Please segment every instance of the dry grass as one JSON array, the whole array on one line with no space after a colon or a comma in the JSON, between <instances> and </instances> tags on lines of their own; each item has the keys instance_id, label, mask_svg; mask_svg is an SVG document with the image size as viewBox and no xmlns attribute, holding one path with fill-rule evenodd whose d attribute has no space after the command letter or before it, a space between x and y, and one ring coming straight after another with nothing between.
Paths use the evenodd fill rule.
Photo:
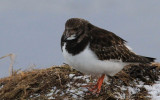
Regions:
<instances>
[{"instance_id":1,"label":"dry grass","mask_svg":"<svg viewBox=\"0 0 160 100\"><path fill-rule=\"evenodd\" d=\"M13 65L15 61L15 57L16 55L12 53L6 55L1 57L0 58L0 59L7 58L5 57L10 57L10 61L9 72L10 77L13 73Z\"/></svg>"},{"instance_id":2,"label":"dry grass","mask_svg":"<svg viewBox=\"0 0 160 100\"><path fill-rule=\"evenodd\" d=\"M88 91L84 91L85 89L80 90L80 85L88 83L88 79L90 82L90 78L89 76L84 75L76 70L72 69L67 65L57 66L52 66L51 68L43 69L35 69L31 71L22 71L13 75L12 76L0 79L0 100L21 99L30 99L34 100L41 99L45 100L50 99L56 99L60 100L65 98L71 100L75 100L76 98L83 99L93 99L93 100L97 99L102 100L106 99L111 100L116 100L116 98L120 98L120 95L125 95L126 100L135 99L137 100L144 99L142 100L149 99L147 96L148 95L146 89L143 87L139 87L139 88L138 92L134 94L130 94L128 90L123 90L120 88L125 87L133 87L137 88L135 84L139 84L139 82L144 82L144 84L152 84L156 81L157 81L160 75L160 66L155 64L151 66L147 65L138 65L140 66L134 65L125 67L124 69L115 76L113 77L109 77L109 83L104 83L102 87L102 90L98 96L96 95L87 95ZM91 79L93 81L95 81L95 79Z\"/></svg>"}]
</instances>

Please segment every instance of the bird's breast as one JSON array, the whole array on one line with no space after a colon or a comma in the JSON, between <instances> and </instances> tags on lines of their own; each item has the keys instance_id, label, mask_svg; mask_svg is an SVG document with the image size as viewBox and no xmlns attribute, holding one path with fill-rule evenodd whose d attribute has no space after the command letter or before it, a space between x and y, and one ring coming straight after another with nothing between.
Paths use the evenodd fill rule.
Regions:
<instances>
[{"instance_id":1,"label":"bird's breast","mask_svg":"<svg viewBox=\"0 0 160 100\"><path fill-rule=\"evenodd\" d=\"M78 54L74 55L70 54L66 49L66 43L64 43L64 45L62 47L63 55L66 63L68 64L77 70L87 74L104 74L113 75L119 72L125 65L125 63L123 63L120 59L119 61L115 60L99 60L93 51L89 48L89 43L83 51Z\"/></svg>"}]
</instances>

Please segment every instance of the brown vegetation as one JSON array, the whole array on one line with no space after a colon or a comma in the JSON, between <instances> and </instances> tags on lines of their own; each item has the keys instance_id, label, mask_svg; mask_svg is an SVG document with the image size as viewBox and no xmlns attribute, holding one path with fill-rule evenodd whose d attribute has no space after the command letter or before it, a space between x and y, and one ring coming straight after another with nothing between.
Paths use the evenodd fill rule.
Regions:
<instances>
[{"instance_id":1,"label":"brown vegetation","mask_svg":"<svg viewBox=\"0 0 160 100\"><path fill-rule=\"evenodd\" d=\"M52 99L56 99L60 100L65 98L71 100L75 100L76 98L81 99L95 99L93 100L97 99L104 100L102 99L115 100L117 98L129 100L130 99L137 99L135 100L144 99L142 100L148 99L147 95L149 95L147 91L144 87L137 87L135 86L141 82L145 84L151 85L156 82L159 78L160 74L160 66L156 64L152 64L154 65L138 65L140 66L135 65L127 66L120 72L113 77L109 77L109 78L108 82L103 84L102 89L99 95L87 95L89 92L85 89L80 86L83 84L85 84L89 82L93 82L97 81L94 78L90 79L89 75L85 75L71 68L67 65L57 66L52 66L51 68L43 69L35 69L31 71L22 71L13 75L12 76L0 79L0 100L21 99L30 99L34 100L41 99L45 100ZM132 94L129 91L126 87L130 87L138 89L136 93ZM124 90L121 88L125 88Z\"/></svg>"}]
</instances>

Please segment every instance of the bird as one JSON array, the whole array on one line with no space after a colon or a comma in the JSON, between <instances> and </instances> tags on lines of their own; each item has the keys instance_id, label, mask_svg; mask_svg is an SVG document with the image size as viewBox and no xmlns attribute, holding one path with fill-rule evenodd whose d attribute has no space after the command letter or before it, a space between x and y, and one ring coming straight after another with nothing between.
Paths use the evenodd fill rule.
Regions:
<instances>
[{"instance_id":1,"label":"bird","mask_svg":"<svg viewBox=\"0 0 160 100\"><path fill-rule=\"evenodd\" d=\"M102 84L103 84L104 78L108 76L113 76L119 72L124 68L124 66L131 64L149 64L153 62L154 62L155 58L138 55L131 50L129 46L126 45L127 41L118 36L114 33L107 30L101 28L92 24L88 21L84 19L80 18L71 18L66 21L65 25L65 29L62 35L61 40L61 47L62 53L64 57L65 63L71 66L75 69L83 73L91 75L100 76L96 84L92 85L94 84L87 85L88 89L93 93L97 93L96 94L100 93Z\"/></svg>"}]
</instances>

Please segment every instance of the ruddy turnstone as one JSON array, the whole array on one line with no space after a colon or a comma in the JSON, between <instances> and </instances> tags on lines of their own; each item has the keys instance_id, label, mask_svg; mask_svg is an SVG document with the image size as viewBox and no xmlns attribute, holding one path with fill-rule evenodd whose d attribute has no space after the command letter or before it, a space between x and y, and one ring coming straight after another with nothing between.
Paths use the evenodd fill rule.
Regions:
<instances>
[{"instance_id":1,"label":"ruddy turnstone","mask_svg":"<svg viewBox=\"0 0 160 100\"><path fill-rule=\"evenodd\" d=\"M88 74L95 75L101 75L101 76L98 80L97 84L94 85L94 87L90 87L89 91L95 91L93 92L99 93L101 89L101 86L103 82L105 75L108 75L113 76L117 73L123 69L123 67L129 64L132 64L137 63L135 64L144 63L149 63L154 61L155 59L153 58L137 55L126 46L126 41L120 37L113 33L104 29L98 27L92 24L86 20L79 18L70 18L65 24L65 29L63 34L61 38L61 47L65 61L68 64L78 71Z\"/></svg>"}]
</instances>

